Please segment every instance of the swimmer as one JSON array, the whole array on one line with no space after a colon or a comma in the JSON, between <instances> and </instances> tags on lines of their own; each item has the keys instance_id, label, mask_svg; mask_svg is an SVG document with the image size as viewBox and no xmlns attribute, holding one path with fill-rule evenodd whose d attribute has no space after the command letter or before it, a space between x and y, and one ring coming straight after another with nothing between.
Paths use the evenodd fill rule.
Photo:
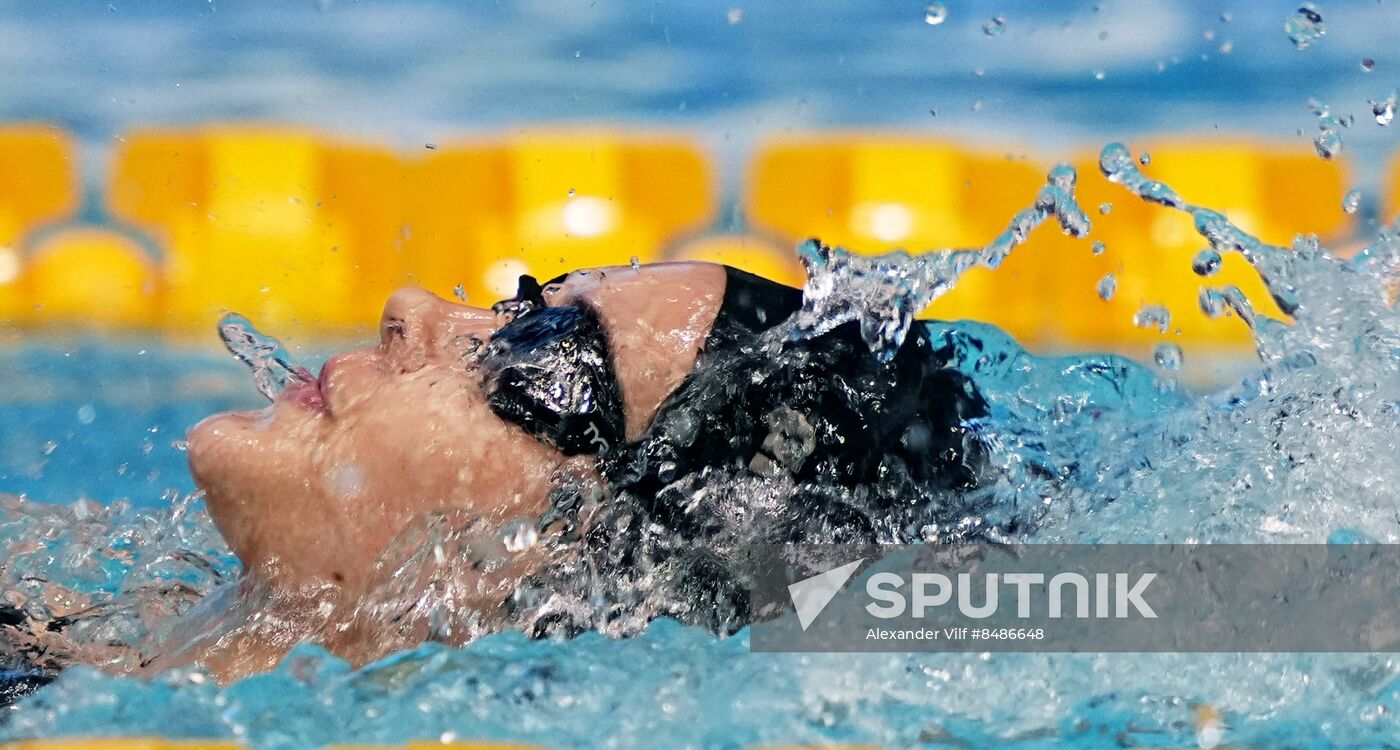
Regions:
<instances>
[{"instance_id":1,"label":"swimmer","mask_svg":"<svg viewBox=\"0 0 1400 750\"><path fill-rule=\"evenodd\" d=\"M471 634L443 626L423 600L446 597L474 614L477 633L513 624L538 635L577 632L598 622L579 601L550 595L571 579L630 580L644 559L673 594L647 615L666 615L731 633L749 620L743 584L727 572L726 555L743 542L866 542L906 540L908 529L952 529L969 514L959 499L980 483L987 454L969 424L987 411L971 381L948 365L947 349L918 321L892 361L877 361L850 322L814 338L790 339L781 327L801 306L802 292L727 266L694 262L582 269L541 284L522 276L516 296L485 309L450 302L413 287L392 294L383 311L378 345L330 357L314 382L293 383L265 410L217 414L202 421L189 434L188 462L214 522L245 568L241 587L279 605L185 639L188 643L149 662L151 670L197 662L225 681L270 668L294 644L309 637L357 665L425 639L464 640ZM409 566L390 549L412 556L428 546L443 565L441 530L470 530L446 562L452 573L416 583L429 589L390 613L363 609Z\"/></svg>"}]
</instances>

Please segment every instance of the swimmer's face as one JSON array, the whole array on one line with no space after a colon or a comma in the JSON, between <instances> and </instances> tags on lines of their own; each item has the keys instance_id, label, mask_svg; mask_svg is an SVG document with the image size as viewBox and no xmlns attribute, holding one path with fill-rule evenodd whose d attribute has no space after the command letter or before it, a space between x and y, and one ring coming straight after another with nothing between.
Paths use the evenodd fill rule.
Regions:
<instances>
[{"instance_id":1,"label":"swimmer's face","mask_svg":"<svg viewBox=\"0 0 1400 750\"><path fill-rule=\"evenodd\" d=\"M488 407L475 369L478 355L498 324L492 311L449 303L418 288L397 291L384 306L378 346L337 355L326 362L317 382L292 384L265 410L217 414L198 424L189 434L189 460L197 484L206 491L209 511L230 546L249 570L268 570L275 580L290 585L333 582L352 590L363 583L376 557L409 520L443 508L464 508L501 523L542 513L549 488L567 462L560 452L496 417ZM587 472L588 459L574 458L568 468Z\"/></svg>"},{"instance_id":2,"label":"swimmer's face","mask_svg":"<svg viewBox=\"0 0 1400 750\"><path fill-rule=\"evenodd\" d=\"M269 571L274 580L292 586L321 583L339 584L352 592L366 584L371 566L389 541L412 520L443 509L466 510L497 525L543 513L551 487L572 477L594 477L592 457L570 457L495 414L488 405L477 357L504 320L489 310L450 303L417 288L396 291L383 309L379 345L330 358L315 384L292 384L266 410L218 414L199 423L189 434L189 460L197 484L206 491L211 517L247 569ZM724 269L710 264L675 263L633 268L627 266L578 272L544 290L547 306L586 304L596 311L606 329L623 400L628 438L636 438L662 401L690 371L724 292Z\"/></svg>"}]
</instances>

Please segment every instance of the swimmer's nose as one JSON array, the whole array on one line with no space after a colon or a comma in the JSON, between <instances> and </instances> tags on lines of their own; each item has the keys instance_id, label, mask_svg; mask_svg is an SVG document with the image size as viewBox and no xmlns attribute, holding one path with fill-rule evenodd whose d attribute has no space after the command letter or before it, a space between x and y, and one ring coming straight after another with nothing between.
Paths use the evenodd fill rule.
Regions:
<instances>
[{"instance_id":1,"label":"swimmer's nose","mask_svg":"<svg viewBox=\"0 0 1400 750\"><path fill-rule=\"evenodd\" d=\"M492 311L451 303L420 287L404 287L391 294L386 303L380 320L381 348L387 352L400 351L404 353L405 369L419 369L427 356L463 333L480 331L482 335L489 337L489 327L494 319Z\"/></svg>"},{"instance_id":2,"label":"swimmer's nose","mask_svg":"<svg viewBox=\"0 0 1400 750\"><path fill-rule=\"evenodd\" d=\"M381 345L388 347L399 341L405 341L410 339L421 340L429 323L428 319L437 307L435 303L444 302L428 291L417 287L404 287L392 293L386 302L380 321Z\"/></svg>"}]
</instances>

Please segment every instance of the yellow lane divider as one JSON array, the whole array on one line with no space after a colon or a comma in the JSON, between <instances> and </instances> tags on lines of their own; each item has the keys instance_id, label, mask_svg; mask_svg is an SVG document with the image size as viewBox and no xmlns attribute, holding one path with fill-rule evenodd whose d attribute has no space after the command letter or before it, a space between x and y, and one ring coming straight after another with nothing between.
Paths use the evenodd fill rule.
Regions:
<instances>
[{"instance_id":1,"label":"yellow lane divider","mask_svg":"<svg viewBox=\"0 0 1400 750\"><path fill-rule=\"evenodd\" d=\"M715 213L712 176L701 151L679 136L597 130L543 131L404 154L296 128L218 126L141 130L121 139L114 156L106 199L118 228L63 227L80 202L71 145L64 133L42 126L0 127L0 202L0 319L25 323L158 328L205 337L217 314L232 307L291 337L372 326L388 292L406 282L485 305L512 292L520 272L545 277L577 267L679 258L727 262L794 285L803 279L791 247L809 235L865 253L981 246L997 235L1043 184L1046 167L1021 151L985 149L914 136L850 133L788 139L763 146L753 159L742 206L752 233L707 235ZM1142 357L1164 339L1206 352L1245 352L1250 338L1238 321L1209 319L1199 312L1199 287L1238 285L1264 314L1280 315L1258 278L1239 256L1227 255L1217 273L1202 280L1190 267L1205 244L1182 213L1142 203L1100 176L1094 153L1078 157L1080 201L1095 224L1090 240L1070 240L1046 226L996 270L975 269L925 314L946 319L970 318L998 324L1035 349L1110 349ZM1344 163L1321 160L1299 144L1178 140L1146 144L1150 174L1171 184L1192 203L1213 207L1269 243L1287 245L1298 231L1343 238L1352 222L1341 206L1347 176ZM1135 312L1159 303L1172 313L1167 332L1134 326ZM1103 301L1095 292L1111 274L1114 292ZM1400 195L1399 163L1390 193Z\"/></svg>"},{"instance_id":2,"label":"yellow lane divider","mask_svg":"<svg viewBox=\"0 0 1400 750\"><path fill-rule=\"evenodd\" d=\"M27 316L35 322L87 329L95 328L148 329L154 325L159 286L159 270L156 263L139 244L122 235L99 228L81 227L61 230L43 238L27 251L25 270L19 282L21 298L27 301Z\"/></svg>"},{"instance_id":3,"label":"yellow lane divider","mask_svg":"<svg viewBox=\"0 0 1400 750\"><path fill-rule=\"evenodd\" d=\"M80 201L73 147L68 136L57 129L44 125L0 125L0 320L17 318L25 313L28 301L18 284L22 271L22 242L26 233L38 227L71 216Z\"/></svg>"},{"instance_id":4,"label":"yellow lane divider","mask_svg":"<svg viewBox=\"0 0 1400 750\"><path fill-rule=\"evenodd\" d=\"M164 249L160 319L169 330L206 333L223 309L234 308L273 327L306 331L333 330L374 323L387 286L399 276L390 229L384 228L383 214L375 211L380 199L403 191L396 178L398 163L390 153L330 140L299 129L210 126L191 130L147 131L128 135L114 158L109 196L111 214L152 234Z\"/></svg>"},{"instance_id":5,"label":"yellow lane divider","mask_svg":"<svg viewBox=\"0 0 1400 750\"><path fill-rule=\"evenodd\" d=\"M403 246L407 273L412 281L442 295L451 294L459 284L470 302L485 305L514 293L519 274L532 273L542 279L580 267L660 260L662 249L679 235L707 227L714 211L713 188L707 162L689 141L666 135L622 134L605 131L544 131L520 135L504 141L437 148L412 167L414 188L407 206L407 230Z\"/></svg>"}]
</instances>

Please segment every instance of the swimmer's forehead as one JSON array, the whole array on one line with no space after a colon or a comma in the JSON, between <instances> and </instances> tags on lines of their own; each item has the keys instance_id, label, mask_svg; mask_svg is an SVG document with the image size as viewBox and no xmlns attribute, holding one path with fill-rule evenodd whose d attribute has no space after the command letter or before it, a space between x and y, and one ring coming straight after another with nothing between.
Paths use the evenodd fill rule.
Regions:
<instances>
[{"instance_id":1,"label":"swimmer's forehead","mask_svg":"<svg viewBox=\"0 0 1400 750\"><path fill-rule=\"evenodd\" d=\"M695 261L671 261L638 265L619 265L584 268L556 276L542 284L545 303L551 306L570 304L581 300L598 302L599 291L607 291L606 298L628 291L668 284L688 284L707 279L722 283L725 268L718 264Z\"/></svg>"}]
</instances>

